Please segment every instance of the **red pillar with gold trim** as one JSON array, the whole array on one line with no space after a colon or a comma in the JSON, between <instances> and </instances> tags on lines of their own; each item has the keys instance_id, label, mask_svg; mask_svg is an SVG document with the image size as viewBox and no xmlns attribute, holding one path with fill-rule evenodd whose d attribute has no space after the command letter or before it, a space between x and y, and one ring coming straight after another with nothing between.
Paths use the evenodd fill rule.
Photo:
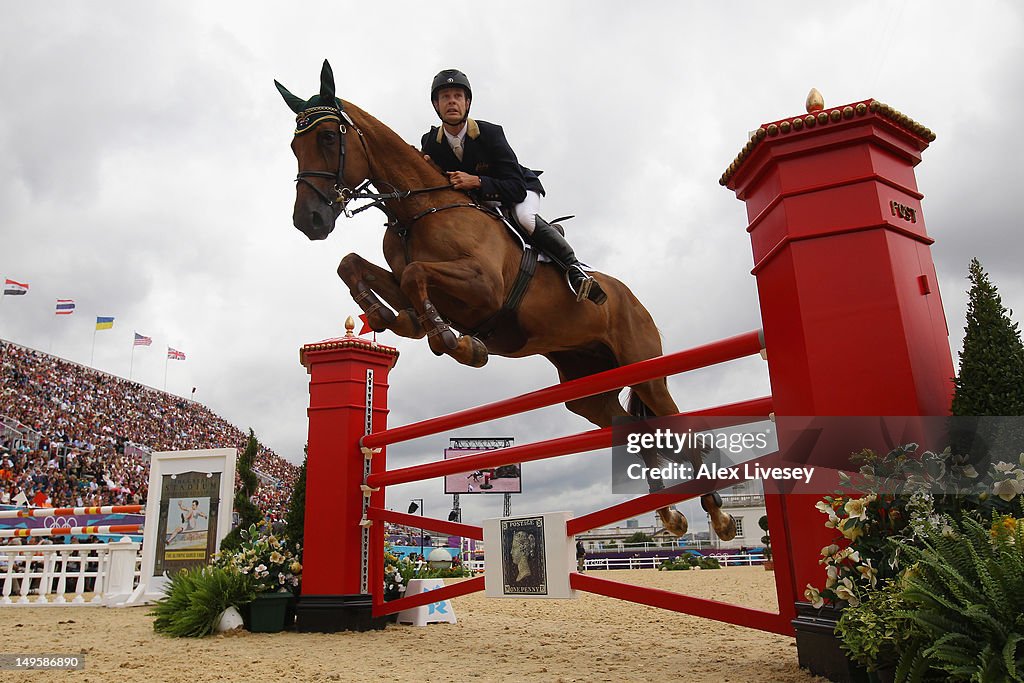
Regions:
<instances>
[{"instance_id":1,"label":"red pillar with gold trim","mask_svg":"<svg viewBox=\"0 0 1024 683\"><path fill-rule=\"evenodd\" d=\"M396 349L354 336L351 318L346 323L345 337L304 345L300 351L300 361L310 374L309 423L302 591L297 610L297 626L300 631L329 632L383 627L383 620L372 620L367 571L373 567L363 565L361 550L363 546L363 498L360 487L364 480L364 466L382 472L386 463L383 450L367 462L358 444L362 435L386 429L388 376L398 357ZM371 504L384 507L382 491L372 495Z\"/></svg>"},{"instance_id":2,"label":"red pillar with gold trim","mask_svg":"<svg viewBox=\"0 0 1024 683\"><path fill-rule=\"evenodd\" d=\"M939 291L914 170L934 135L923 126L873 99L829 109L812 102L813 90L805 114L762 125L720 180L746 204L774 404L778 416L860 416L949 415L954 372ZM824 516L813 507L820 495L780 496L793 571L794 594L800 596L808 583L821 587L825 578L818 561L833 532L823 527Z\"/></svg>"}]
</instances>

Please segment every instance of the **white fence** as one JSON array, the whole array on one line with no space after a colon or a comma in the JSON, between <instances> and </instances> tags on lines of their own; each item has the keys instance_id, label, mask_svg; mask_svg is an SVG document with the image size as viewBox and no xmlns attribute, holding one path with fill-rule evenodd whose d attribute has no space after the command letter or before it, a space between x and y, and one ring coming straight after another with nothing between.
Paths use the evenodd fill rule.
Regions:
<instances>
[{"instance_id":1,"label":"white fence","mask_svg":"<svg viewBox=\"0 0 1024 683\"><path fill-rule=\"evenodd\" d=\"M109 543L53 545L49 544L0 546L0 607L35 606L110 606L124 601L138 583L141 571L141 545L128 539Z\"/></svg>"},{"instance_id":2,"label":"white fence","mask_svg":"<svg viewBox=\"0 0 1024 683\"><path fill-rule=\"evenodd\" d=\"M647 557L631 557L589 558L585 560L585 570L643 569L658 569L662 563L680 555L674 554L665 556ZM723 553L704 555L716 559L723 566L751 566L763 564L765 557L761 554L750 554L740 555ZM484 572L485 560L464 560L463 565L475 573Z\"/></svg>"}]
</instances>

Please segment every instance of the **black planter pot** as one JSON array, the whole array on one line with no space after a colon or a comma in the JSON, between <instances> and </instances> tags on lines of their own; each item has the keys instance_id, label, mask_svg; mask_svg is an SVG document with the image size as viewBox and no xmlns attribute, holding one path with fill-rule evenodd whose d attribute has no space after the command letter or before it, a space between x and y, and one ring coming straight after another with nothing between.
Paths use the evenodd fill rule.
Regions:
<instances>
[{"instance_id":1,"label":"black planter pot","mask_svg":"<svg viewBox=\"0 0 1024 683\"><path fill-rule=\"evenodd\" d=\"M840 647L840 638L833 632L841 614L841 610L832 606L817 608L806 602L796 602L797 616L792 622L796 635L799 665L816 675L824 677L836 683L868 683L869 679L866 669L851 661Z\"/></svg>"}]
</instances>

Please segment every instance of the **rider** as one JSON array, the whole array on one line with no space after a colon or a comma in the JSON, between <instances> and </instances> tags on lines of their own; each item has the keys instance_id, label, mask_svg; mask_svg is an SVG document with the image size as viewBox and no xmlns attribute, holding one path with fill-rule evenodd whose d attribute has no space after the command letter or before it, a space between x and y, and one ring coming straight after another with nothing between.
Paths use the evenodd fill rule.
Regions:
<instances>
[{"instance_id":1,"label":"rider","mask_svg":"<svg viewBox=\"0 0 1024 683\"><path fill-rule=\"evenodd\" d=\"M510 209L535 246L549 256L565 273L570 287L579 302L588 297L596 303L604 303L607 297L594 278L585 272L570 246L558 230L537 214L544 190L536 172L521 166L507 141L501 126L468 118L472 97L472 90L467 76L459 70L447 69L435 75L431 88L431 100L435 111L444 124L440 127L432 127L422 138L421 151L447 174L454 189L473 193L480 201L493 205L503 204Z\"/></svg>"}]
</instances>

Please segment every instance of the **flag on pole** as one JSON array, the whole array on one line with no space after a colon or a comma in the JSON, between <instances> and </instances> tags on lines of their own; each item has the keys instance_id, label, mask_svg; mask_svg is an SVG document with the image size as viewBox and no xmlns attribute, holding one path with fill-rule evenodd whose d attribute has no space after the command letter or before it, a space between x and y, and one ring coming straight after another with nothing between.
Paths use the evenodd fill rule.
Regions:
<instances>
[{"instance_id":1,"label":"flag on pole","mask_svg":"<svg viewBox=\"0 0 1024 683\"><path fill-rule=\"evenodd\" d=\"M111 329L113 326L115 318L113 317L99 317L99 315L96 319L96 330L100 330Z\"/></svg>"},{"instance_id":2,"label":"flag on pole","mask_svg":"<svg viewBox=\"0 0 1024 683\"><path fill-rule=\"evenodd\" d=\"M183 352L176 350L168 346L167 355L167 359L180 360L185 360L186 356Z\"/></svg>"},{"instance_id":3,"label":"flag on pole","mask_svg":"<svg viewBox=\"0 0 1024 683\"><path fill-rule=\"evenodd\" d=\"M152 338L141 335L136 332L134 336L134 346L150 346L152 343Z\"/></svg>"},{"instance_id":4,"label":"flag on pole","mask_svg":"<svg viewBox=\"0 0 1024 683\"><path fill-rule=\"evenodd\" d=\"M23 295L27 293L30 285L24 283L20 283L11 279L5 279L3 295Z\"/></svg>"},{"instance_id":5,"label":"flag on pole","mask_svg":"<svg viewBox=\"0 0 1024 683\"><path fill-rule=\"evenodd\" d=\"M56 306L55 315L69 315L74 313L76 306L74 300L58 299L56 301Z\"/></svg>"}]
</instances>

